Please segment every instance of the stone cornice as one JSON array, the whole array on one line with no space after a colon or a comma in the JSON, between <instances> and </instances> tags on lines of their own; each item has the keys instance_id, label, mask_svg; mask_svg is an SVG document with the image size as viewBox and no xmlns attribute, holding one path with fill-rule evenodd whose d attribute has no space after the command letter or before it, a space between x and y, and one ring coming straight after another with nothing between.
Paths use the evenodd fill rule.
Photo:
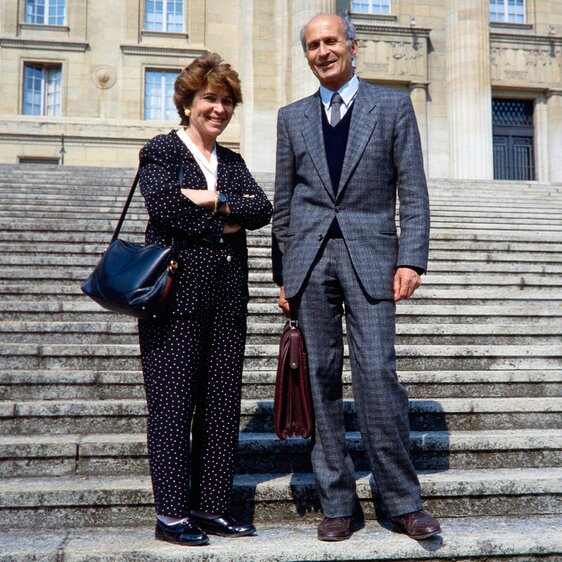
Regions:
<instances>
[{"instance_id":1,"label":"stone cornice","mask_svg":"<svg viewBox=\"0 0 562 562\"><path fill-rule=\"evenodd\" d=\"M499 43L517 43L525 45L550 45L554 44L558 45L562 45L562 36L540 35L532 35L517 33L499 32L490 32L490 42Z\"/></svg>"},{"instance_id":2,"label":"stone cornice","mask_svg":"<svg viewBox=\"0 0 562 562\"><path fill-rule=\"evenodd\" d=\"M20 28L24 30L36 31L40 33L47 32L61 33L62 32L67 32L71 29L65 25L60 26L56 25L43 24L21 23Z\"/></svg>"},{"instance_id":3,"label":"stone cornice","mask_svg":"<svg viewBox=\"0 0 562 562\"><path fill-rule=\"evenodd\" d=\"M132 135L128 137L124 136L100 136L93 133L85 132L79 135L64 132L64 143L67 148L76 145L83 147L84 145L115 146L127 146L140 147L150 139L151 135ZM17 133L7 132L0 130L0 144L5 143L24 143L45 145L47 143L57 147L61 144L61 134ZM240 143L233 141L221 141L220 145L236 151L240 151ZM156 131L153 135L162 131Z\"/></svg>"},{"instance_id":4,"label":"stone cornice","mask_svg":"<svg viewBox=\"0 0 562 562\"><path fill-rule=\"evenodd\" d=\"M428 38L432 28L424 28L409 26L387 25L379 23L372 23L354 22L358 34L365 36L380 36L380 35L402 39L406 38L410 39L415 36L418 37Z\"/></svg>"},{"instance_id":5,"label":"stone cornice","mask_svg":"<svg viewBox=\"0 0 562 562\"><path fill-rule=\"evenodd\" d=\"M370 23L374 22L392 22L397 21L398 17L393 14L368 14L360 12L349 12L348 15L354 23L354 25L362 23L372 24Z\"/></svg>"},{"instance_id":6,"label":"stone cornice","mask_svg":"<svg viewBox=\"0 0 562 562\"><path fill-rule=\"evenodd\" d=\"M186 41L189 39L189 35L184 32L173 32L151 31L142 29L141 32L141 36L161 39L168 40L182 40Z\"/></svg>"},{"instance_id":7,"label":"stone cornice","mask_svg":"<svg viewBox=\"0 0 562 562\"><path fill-rule=\"evenodd\" d=\"M195 48L187 49L167 47L160 47L136 45L121 45L121 49L124 55L143 56L168 57L181 58L196 58L205 54L207 51L203 49L199 49Z\"/></svg>"},{"instance_id":8,"label":"stone cornice","mask_svg":"<svg viewBox=\"0 0 562 562\"><path fill-rule=\"evenodd\" d=\"M89 44L85 42L77 42L55 41L46 39L42 40L21 39L15 38L5 39L7 38L0 38L0 48L26 49L56 51L79 52L84 52L89 48Z\"/></svg>"}]
</instances>

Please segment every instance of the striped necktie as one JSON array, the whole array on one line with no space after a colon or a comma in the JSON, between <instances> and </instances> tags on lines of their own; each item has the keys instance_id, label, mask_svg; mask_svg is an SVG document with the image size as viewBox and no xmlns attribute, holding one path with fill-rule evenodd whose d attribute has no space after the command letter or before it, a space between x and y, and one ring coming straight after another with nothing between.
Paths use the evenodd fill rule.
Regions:
<instances>
[{"instance_id":1,"label":"striped necktie","mask_svg":"<svg viewBox=\"0 0 562 562\"><path fill-rule=\"evenodd\" d=\"M330 111L330 123L333 128L338 124L341 119L341 106L343 102L341 95L336 91L331 98Z\"/></svg>"}]
</instances>

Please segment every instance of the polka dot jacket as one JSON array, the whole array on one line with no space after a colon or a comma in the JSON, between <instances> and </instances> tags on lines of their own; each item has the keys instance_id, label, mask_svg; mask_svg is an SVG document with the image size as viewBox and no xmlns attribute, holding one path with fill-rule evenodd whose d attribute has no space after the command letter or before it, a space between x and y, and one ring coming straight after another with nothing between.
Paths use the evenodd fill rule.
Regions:
<instances>
[{"instance_id":1,"label":"polka dot jacket","mask_svg":"<svg viewBox=\"0 0 562 562\"><path fill-rule=\"evenodd\" d=\"M149 216L145 237L147 243L169 244L173 242L177 249L180 267L177 273L176 289L170 304L170 314L174 317L196 313L201 307L201 293L213 285L213 278L223 274L227 263L228 291L228 300L231 312L245 314L248 300L248 275L246 237L245 230L255 230L269 223L272 211L271 204L250 173L242 157L238 154L217 144L217 190L226 193L231 211L228 220L240 224L243 228L235 234L223 235L223 224L220 217L212 215L211 210L199 207L181 193L180 188L208 189L204 175L192 154L174 130L166 135L157 135L140 150L140 186ZM252 194L254 198L244 198L243 194Z\"/></svg>"}]
</instances>

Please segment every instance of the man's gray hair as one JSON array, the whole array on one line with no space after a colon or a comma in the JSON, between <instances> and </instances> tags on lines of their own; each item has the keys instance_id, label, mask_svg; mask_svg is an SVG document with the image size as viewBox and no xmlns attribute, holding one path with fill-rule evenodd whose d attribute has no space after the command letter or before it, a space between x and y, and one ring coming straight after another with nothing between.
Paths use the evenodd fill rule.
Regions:
<instances>
[{"instance_id":1,"label":"man's gray hair","mask_svg":"<svg viewBox=\"0 0 562 562\"><path fill-rule=\"evenodd\" d=\"M343 24L346 37L346 40L349 46L356 39L357 35L356 29L352 22L348 18L337 15L335 16L340 18ZM305 35L305 31L306 27L311 20L318 16L323 15L334 15L336 14L318 14L312 18L300 29L300 38L302 47L305 55L307 51L306 46Z\"/></svg>"}]
</instances>

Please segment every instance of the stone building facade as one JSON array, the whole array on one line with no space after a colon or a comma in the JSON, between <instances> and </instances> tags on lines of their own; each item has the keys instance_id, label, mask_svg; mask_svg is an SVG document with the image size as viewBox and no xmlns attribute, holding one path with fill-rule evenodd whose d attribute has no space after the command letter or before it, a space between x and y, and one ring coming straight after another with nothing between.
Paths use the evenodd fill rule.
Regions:
<instances>
[{"instance_id":1,"label":"stone building facade","mask_svg":"<svg viewBox=\"0 0 562 562\"><path fill-rule=\"evenodd\" d=\"M315 91L317 84L306 64L299 40L299 29L308 18L320 12L347 14L356 25L360 47L356 71L362 79L410 93L419 123L428 176L436 178L499 179L526 179L550 182L562 182L562 0L113 0L0 0L0 162L62 162L69 165L134 166L139 148L151 137L178 125L178 119L169 103L173 77L183 66L206 50L218 52L240 72L245 100L220 140L226 145L240 150L253 171L274 170L276 114L278 107Z\"/></svg>"}]
</instances>

